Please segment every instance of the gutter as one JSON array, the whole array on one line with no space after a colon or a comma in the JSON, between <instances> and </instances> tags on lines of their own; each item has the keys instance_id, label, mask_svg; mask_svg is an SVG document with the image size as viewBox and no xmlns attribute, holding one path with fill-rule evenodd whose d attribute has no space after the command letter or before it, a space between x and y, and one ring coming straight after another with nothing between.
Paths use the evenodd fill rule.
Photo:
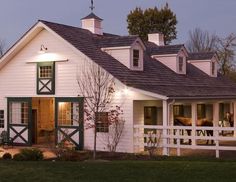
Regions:
<instances>
[{"instance_id":1,"label":"gutter","mask_svg":"<svg viewBox=\"0 0 236 182\"><path fill-rule=\"evenodd\" d=\"M236 99L236 96L207 96L209 97L205 96L193 97L174 97L170 96L169 99L184 100L192 100L205 99L209 99L207 100L212 99Z\"/></svg>"}]
</instances>

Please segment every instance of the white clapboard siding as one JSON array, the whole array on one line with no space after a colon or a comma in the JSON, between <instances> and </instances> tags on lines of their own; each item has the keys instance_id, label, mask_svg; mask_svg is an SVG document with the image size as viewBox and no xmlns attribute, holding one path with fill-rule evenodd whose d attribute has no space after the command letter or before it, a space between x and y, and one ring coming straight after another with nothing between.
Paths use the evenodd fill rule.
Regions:
<instances>
[{"instance_id":1,"label":"white clapboard siding","mask_svg":"<svg viewBox=\"0 0 236 182\"><path fill-rule=\"evenodd\" d=\"M83 54L76 50L71 48L71 46L63 40L57 37L51 33L45 30L43 30L34 38L0 70L0 109L4 109L5 113L5 129L7 129L7 97L39 97L36 92L36 63L32 63L33 61L38 60L40 56L38 52L42 44L48 48L48 53L53 53L58 55L58 59L68 59L68 62L57 62L55 67L56 79L55 95L53 97L75 97L80 94L77 82L77 77L81 71L83 63L88 61ZM133 152L133 100L141 100L145 98L150 98L138 93L134 91L130 91L128 95L115 99L113 104L121 106L124 111L125 127L121 140L118 146L117 150L121 152ZM93 149L93 129L85 130L85 149ZM98 150L107 150L106 145L98 140ZM125 86L122 84L117 84L116 90L122 90ZM51 97L46 95L44 97Z\"/></svg>"}]
</instances>

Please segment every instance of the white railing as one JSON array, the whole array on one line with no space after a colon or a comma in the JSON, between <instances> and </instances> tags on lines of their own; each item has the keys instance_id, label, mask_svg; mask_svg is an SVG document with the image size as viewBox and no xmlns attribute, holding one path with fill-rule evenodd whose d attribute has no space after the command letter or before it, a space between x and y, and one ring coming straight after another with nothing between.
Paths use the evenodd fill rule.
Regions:
<instances>
[{"instance_id":1,"label":"white railing","mask_svg":"<svg viewBox=\"0 0 236 182\"><path fill-rule=\"evenodd\" d=\"M163 127L165 126L149 125L134 125L134 142L135 152L139 152L144 151L145 147L152 146L156 142L155 146L163 149L163 155L168 155L169 149L173 148L177 149L177 155L180 156L181 154L181 149L194 149L211 150L215 150L217 159L219 156L219 151L236 151L236 137L234 137L236 130L236 128L232 127L215 127L181 126L169 126ZM208 145L210 141L211 145Z\"/></svg>"}]
</instances>

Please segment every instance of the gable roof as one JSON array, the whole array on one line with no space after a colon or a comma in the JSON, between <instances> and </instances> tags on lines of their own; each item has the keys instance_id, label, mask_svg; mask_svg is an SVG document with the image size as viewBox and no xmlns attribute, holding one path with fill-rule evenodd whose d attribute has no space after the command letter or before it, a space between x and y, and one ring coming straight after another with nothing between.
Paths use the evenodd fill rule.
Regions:
<instances>
[{"instance_id":1,"label":"gable roof","mask_svg":"<svg viewBox=\"0 0 236 182\"><path fill-rule=\"evenodd\" d=\"M191 60L189 61L194 60L210 60L217 54L214 52L200 52L196 53L189 53L188 56L188 60Z\"/></svg>"},{"instance_id":2,"label":"gable roof","mask_svg":"<svg viewBox=\"0 0 236 182\"><path fill-rule=\"evenodd\" d=\"M104 19L102 19L96 15L92 12L93 13L91 13L80 20L89 19L96 19L101 21Z\"/></svg>"},{"instance_id":3,"label":"gable roof","mask_svg":"<svg viewBox=\"0 0 236 182\"><path fill-rule=\"evenodd\" d=\"M183 44L173 45L157 46L153 43L149 42L147 42L146 45L148 47L149 51L150 54L153 55L159 55L174 54L178 54L180 50L184 48L184 45Z\"/></svg>"},{"instance_id":4,"label":"gable roof","mask_svg":"<svg viewBox=\"0 0 236 182\"><path fill-rule=\"evenodd\" d=\"M101 50L102 46L109 44L107 40L118 41L118 43L112 43L119 45L124 45L123 42L128 43L132 42L137 37L133 36L115 36L108 34L100 35L92 34L90 31L83 29L66 25L40 20L40 22L49 29L92 60L115 77L117 79L126 85L130 87L165 96L171 98L207 98L205 99L214 98L236 98L236 84L224 77L220 75L217 77L211 77L187 62L187 74L185 75L178 74L173 71L152 57L150 53L152 49L158 49L158 46L154 45L151 43L145 43L147 49L144 55L144 71L134 71L129 69L117 60L105 52ZM176 45L173 52L171 48L171 53L175 52L182 46Z\"/></svg>"}]
</instances>

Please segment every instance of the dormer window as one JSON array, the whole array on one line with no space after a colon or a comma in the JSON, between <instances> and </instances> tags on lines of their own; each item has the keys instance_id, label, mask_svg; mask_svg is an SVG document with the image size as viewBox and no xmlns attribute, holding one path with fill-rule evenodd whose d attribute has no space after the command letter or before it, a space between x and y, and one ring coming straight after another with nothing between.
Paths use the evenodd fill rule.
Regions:
<instances>
[{"instance_id":1,"label":"dormer window","mask_svg":"<svg viewBox=\"0 0 236 182\"><path fill-rule=\"evenodd\" d=\"M215 75L215 62L212 62L212 71L211 69L212 75Z\"/></svg>"},{"instance_id":2,"label":"dormer window","mask_svg":"<svg viewBox=\"0 0 236 182\"><path fill-rule=\"evenodd\" d=\"M140 55L139 54L139 50L133 50L133 67L139 67L139 61Z\"/></svg>"},{"instance_id":3,"label":"dormer window","mask_svg":"<svg viewBox=\"0 0 236 182\"><path fill-rule=\"evenodd\" d=\"M184 70L183 69L184 63L184 59L181 55L179 58L179 63L178 61L179 65L179 72L181 72L181 74Z\"/></svg>"}]
</instances>

